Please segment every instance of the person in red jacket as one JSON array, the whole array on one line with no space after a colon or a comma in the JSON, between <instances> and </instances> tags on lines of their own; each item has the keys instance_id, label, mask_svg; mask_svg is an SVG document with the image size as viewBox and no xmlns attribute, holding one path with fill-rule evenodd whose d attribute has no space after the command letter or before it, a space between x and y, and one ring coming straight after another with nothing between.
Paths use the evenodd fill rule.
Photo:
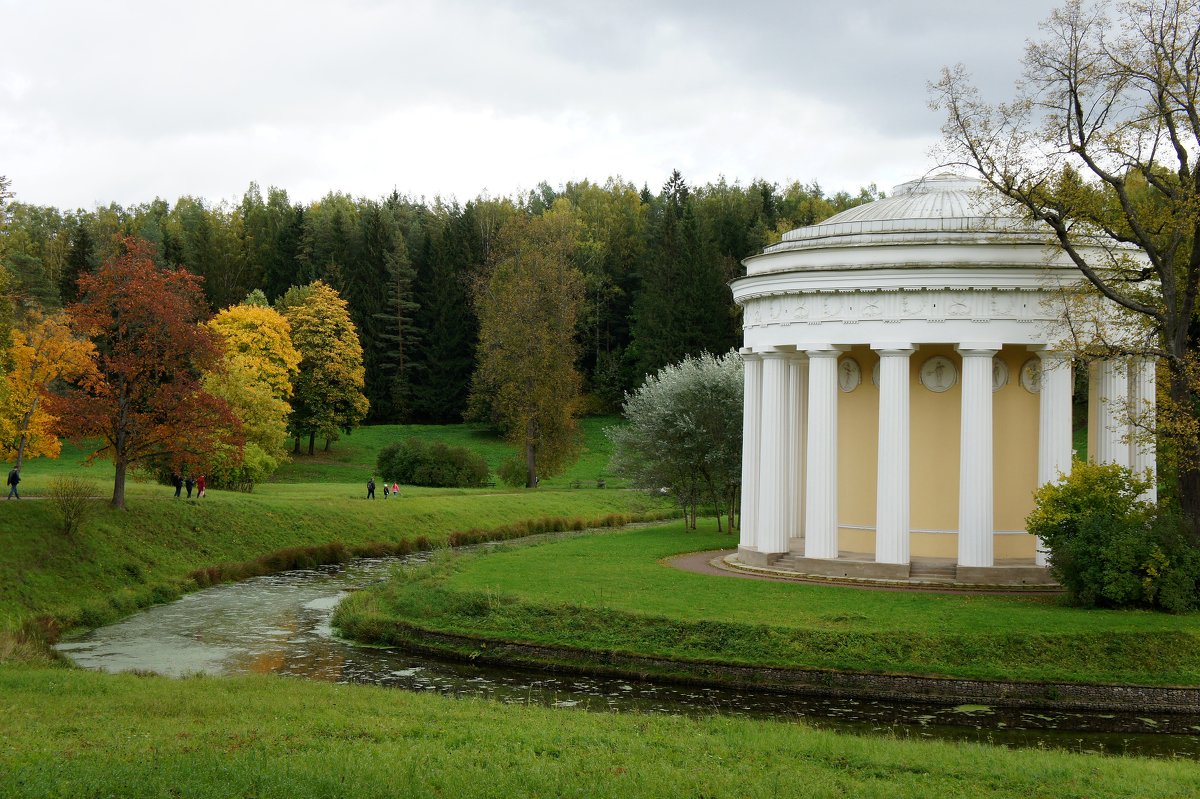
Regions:
<instances>
[{"instance_id":1,"label":"person in red jacket","mask_svg":"<svg viewBox=\"0 0 1200 799\"><path fill-rule=\"evenodd\" d=\"M197 498L202 498L205 496L206 484L205 476L202 474L198 476L196 481L197 493Z\"/></svg>"}]
</instances>

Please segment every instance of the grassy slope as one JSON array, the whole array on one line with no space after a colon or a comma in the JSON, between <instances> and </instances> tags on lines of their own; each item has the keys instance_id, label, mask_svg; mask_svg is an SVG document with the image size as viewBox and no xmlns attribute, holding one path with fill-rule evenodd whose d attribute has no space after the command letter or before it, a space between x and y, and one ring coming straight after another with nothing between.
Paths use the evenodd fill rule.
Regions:
<instances>
[{"instance_id":1,"label":"grassy slope","mask_svg":"<svg viewBox=\"0 0 1200 799\"><path fill-rule=\"evenodd\" d=\"M275 550L339 541L348 545L388 542L425 536L438 546L450 532L475 528L490 528L526 519L559 516L593 518L645 506L647 498L632 492L588 490L493 493L427 492L394 500L365 501L349 486L293 485L246 495L213 491L204 501L174 501L168 489L132 500L128 512L104 508L74 540L66 540L57 532L50 503L44 501L12 502L0 509L0 529L4 530L5 546L0 561L0 617L11 621L29 614L51 614L68 622L80 619L79 611L100 612L113 601L144 605L135 595L179 583L192 570L222 563L252 559Z\"/></svg>"},{"instance_id":2,"label":"grassy slope","mask_svg":"<svg viewBox=\"0 0 1200 799\"><path fill-rule=\"evenodd\" d=\"M1187 761L1150 761L1053 752L844 736L789 724L735 719L599 714L446 698L363 686L337 686L268 678L174 680L28 668L0 668L0 795L48 797L128 796L382 797L400 796L507 797L652 797L675 796L736 797L1027 797L1191 797L1200 792L1200 767Z\"/></svg>"},{"instance_id":3,"label":"grassy slope","mask_svg":"<svg viewBox=\"0 0 1200 799\"><path fill-rule=\"evenodd\" d=\"M444 583L396 582L345 605L340 619L349 625L374 613L412 620L434 628L510 639L678 658L754 664L997 678L1194 685L1200 682L1200 614L1173 616L1148 612L1083 610L1064 606L1058 597L875 591L833 586L756 581L695 574L663 566L658 560L676 553L731 546L731 537L711 532L688 533L678 524L588 537L463 559Z\"/></svg>"},{"instance_id":4,"label":"grassy slope","mask_svg":"<svg viewBox=\"0 0 1200 799\"><path fill-rule=\"evenodd\" d=\"M172 680L117 676L10 663L0 669L0 796L447 796L664 796L947 796L1162 797L1192 795L1200 788L1200 772L1193 764L1114 759L1050 752L1016 752L976 746L853 738L789 725L721 718L703 720L615 715L505 706L358 686L334 686L271 678ZM129 513L103 512L76 542L55 535L49 506L42 502L0 504L0 619L59 610L67 614L175 580L195 566L255 556L274 548L312 542L391 539L542 514L570 515L640 504L645 499L626 492L578 491L484 495L492 492L407 491L399 503L361 501L361 465L349 462L312 473L316 484L273 484L250 496L214 492L204 504L173 501L168 489L148 484L131 484ZM22 488L36 495L54 473L79 473L69 451L61 462L31 462ZM111 491L111 466L92 466L98 496ZM580 479L592 480L596 462L577 464ZM375 456L365 445L360 455L368 466Z\"/></svg>"},{"instance_id":5,"label":"grassy slope","mask_svg":"<svg viewBox=\"0 0 1200 799\"><path fill-rule=\"evenodd\" d=\"M412 437L468 448L480 454L488 464L493 480L501 463L514 455L515 449L497 436L491 428L482 424L456 425L382 425L360 428L334 444L331 453L320 452L321 441L314 456L301 455L275 475L272 482L305 482L328 481L364 484L374 469L378 452L383 446ZM567 487L576 479L593 487L597 478L604 477L611 488L623 486L624 482L614 477L608 469L612 446L604 434L604 428L620 422L618 417L587 417L579 421L582 435L580 457L563 474L542 479L543 487Z\"/></svg>"},{"instance_id":6,"label":"grassy slope","mask_svg":"<svg viewBox=\"0 0 1200 799\"><path fill-rule=\"evenodd\" d=\"M360 429L315 458L301 457L280 472L281 481L260 486L252 495L214 491L202 502L175 501L171 489L134 476L127 489L129 511L118 512L97 501L95 516L73 541L58 534L54 510L47 501L4 502L0 509L0 631L14 628L33 615L50 615L65 623L99 623L187 588L186 575L193 570L223 563L247 561L281 549L316 546L336 541L352 547L379 542L393 543L425 536L434 546L443 544L451 532L476 528L496 528L523 520L556 517L595 519L614 513L636 512L652 505L648 497L632 492L589 489L556 491L550 479L537 491L502 488L455 490L404 487L400 500L365 502L365 484L381 446L412 434L472 447L496 464L510 452L509 446L475 424L440 427L379 426ZM103 460L83 467L84 449L66 444L59 460L33 459L23 471L22 492L26 497L42 496L53 477L71 475L89 479L94 497L111 496L113 467ZM608 443L602 431L614 418L585 419L583 455L573 470L590 476L608 457ZM569 485L571 472L556 481Z\"/></svg>"}]
</instances>

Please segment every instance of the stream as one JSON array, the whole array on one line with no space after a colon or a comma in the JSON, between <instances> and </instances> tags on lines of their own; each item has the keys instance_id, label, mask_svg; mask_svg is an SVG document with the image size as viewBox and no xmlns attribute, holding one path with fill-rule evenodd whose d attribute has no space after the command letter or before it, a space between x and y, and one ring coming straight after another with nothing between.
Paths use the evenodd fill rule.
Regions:
<instances>
[{"instance_id":1,"label":"stream","mask_svg":"<svg viewBox=\"0 0 1200 799\"><path fill-rule=\"evenodd\" d=\"M80 667L116 672L137 670L171 676L267 673L338 683L366 683L453 696L481 697L508 703L529 703L603 711L698 715L719 714L778 720L800 720L815 727L859 734L881 734L904 738L978 741L1013 747L1048 747L1079 751L1164 757L1200 757L1200 716L1167 714L1063 712L970 705L953 706L861 699L812 697L721 688L706 688L478 666L414 655L399 650L357 646L336 636L329 625L334 608L347 593L385 578L398 562L421 562L426 552L404 558L359 559L346 564L286 572L208 588L58 644L58 649Z\"/></svg>"}]
</instances>

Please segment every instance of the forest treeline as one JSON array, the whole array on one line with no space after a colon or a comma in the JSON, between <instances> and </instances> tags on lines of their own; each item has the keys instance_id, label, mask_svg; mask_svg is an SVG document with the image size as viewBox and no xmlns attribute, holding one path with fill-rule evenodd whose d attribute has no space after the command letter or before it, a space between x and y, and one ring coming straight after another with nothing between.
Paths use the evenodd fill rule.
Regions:
<instances>
[{"instance_id":1,"label":"forest treeline","mask_svg":"<svg viewBox=\"0 0 1200 799\"><path fill-rule=\"evenodd\" d=\"M203 278L203 291L214 312L238 303L257 288L273 303L293 287L323 279L346 300L362 344L370 422L451 422L463 419L476 366L477 319L471 303L471 282L492 256L502 225L514 215L540 216L564 197L577 213L575 263L584 277L585 297L576 328L580 371L593 411L612 411L646 374L700 351L725 352L740 341L740 317L726 284L742 272L740 262L794 227L816 223L834 213L881 196L873 185L853 195L842 192L827 197L818 184L721 181L691 188L676 171L657 194L615 178L601 184L584 181L554 188L546 184L515 198L478 197L467 202L415 199L395 192L381 199L356 198L336 191L308 205L291 201L284 189L250 186L238 203L183 196L173 204L160 199L130 207L115 205L69 211L9 201L0 253L19 303L52 311L77 300L78 278L119 254L122 238L133 235L150 243L159 266L182 266Z\"/></svg>"}]
</instances>

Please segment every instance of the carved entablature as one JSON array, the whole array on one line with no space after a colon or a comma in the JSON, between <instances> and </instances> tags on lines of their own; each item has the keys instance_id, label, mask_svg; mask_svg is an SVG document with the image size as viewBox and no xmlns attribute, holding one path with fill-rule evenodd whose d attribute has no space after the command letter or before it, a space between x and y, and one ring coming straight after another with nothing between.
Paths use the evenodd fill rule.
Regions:
<instances>
[{"instance_id":1,"label":"carved entablature","mask_svg":"<svg viewBox=\"0 0 1200 799\"><path fill-rule=\"evenodd\" d=\"M831 291L825 290L799 291L744 298L744 325L746 329L784 325L858 324L864 322L900 323L910 321L933 323L949 321L966 321L984 323L994 321L1053 322L1057 314L1045 303L1048 293L1039 289L954 288L950 289L918 289Z\"/></svg>"}]
</instances>

